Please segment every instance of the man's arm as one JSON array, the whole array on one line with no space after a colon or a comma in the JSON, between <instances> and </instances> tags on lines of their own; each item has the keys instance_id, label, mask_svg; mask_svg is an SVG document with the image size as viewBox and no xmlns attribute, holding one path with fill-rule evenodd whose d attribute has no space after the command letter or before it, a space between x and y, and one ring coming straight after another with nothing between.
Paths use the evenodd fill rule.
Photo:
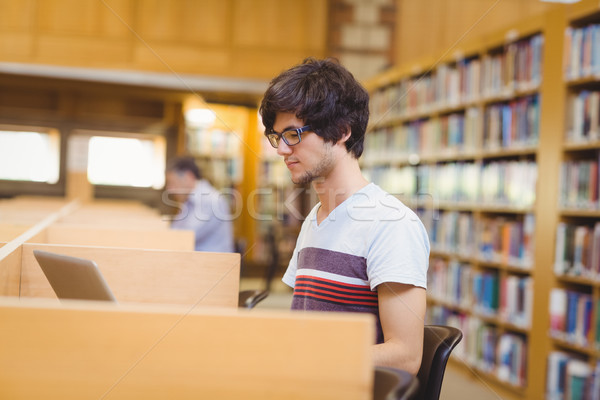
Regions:
<instances>
[{"instance_id":1,"label":"man's arm","mask_svg":"<svg viewBox=\"0 0 600 400\"><path fill-rule=\"evenodd\" d=\"M426 306L426 292L423 288L405 284L387 282L380 284L377 288L379 300L379 312L384 338L384 343L374 345L373 350L375 366L389 366L405 370L416 375L420 367L423 348L424 321Z\"/></svg>"}]
</instances>

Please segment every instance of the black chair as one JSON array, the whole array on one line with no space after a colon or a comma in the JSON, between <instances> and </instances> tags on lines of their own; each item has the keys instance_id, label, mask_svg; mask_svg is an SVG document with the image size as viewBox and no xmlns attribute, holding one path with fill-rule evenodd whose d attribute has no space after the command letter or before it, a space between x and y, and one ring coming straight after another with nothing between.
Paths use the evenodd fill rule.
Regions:
<instances>
[{"instance_id":1,"label":"black chair","mask_svg":"<svg viewBox=\"0 0 600 400\"><path fill-rule=\"evenodd\" d=\"M426 325L424 332L424 341L422 362L417 377L419 381L419 390L415 399L422 400L435 400L439 399L444 375L447 362L452 351L461 340L463 336L462 332L458 329L450 326L430 325Z\"/></svg>"},{"instance_id":2,"label":"black chair","mask_svg":"<svg viewBox=\"0 0 600 400\"><path fill-rule=\"evenodd\" d=\"M268 296L269 292L266 290L243 290L239 294L238 304L239 308L246 308L251 309L255 307L259 302L263 300Z\"/></svg>"},{"instance_id":3,"label":"black chair","mask_svg":"<svg viewBox=\"0 0 600 400\"><path fill-rule=\"evenodd\" d=\"M373 390L373 400L407 400L412 398L418 390L419 384L418 379L413 375L406 371L390 367L385 367L375 366L375 372Z\"/></svg>"},{"instance_id":4,"label":"black chair","mask_svg":"<svg viewBox=\"0 0 600 400\"><path fill-rule=\"evenodd\" d=\"M269 292L268 290L244 290L239 292L238 303L238 308L246 308L250 309L254 308L257 304L263 300L268 296ZM241 278L245 263L244 260L246 252L246 246L244 240L237 240L234 242L235 246L235 251L240 254L240 278Z\"/></svg>"}]
</instances>

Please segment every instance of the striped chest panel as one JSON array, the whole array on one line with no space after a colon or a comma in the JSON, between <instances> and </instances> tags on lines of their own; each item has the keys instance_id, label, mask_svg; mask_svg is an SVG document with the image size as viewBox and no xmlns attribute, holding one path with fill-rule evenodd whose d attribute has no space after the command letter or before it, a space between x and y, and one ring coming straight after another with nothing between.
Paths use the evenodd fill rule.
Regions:
<instances>
[{"instance_id":1,"label":"striped chest panel","mask_svg":"<svg viewBox=\"0 0 600 400\"><path fill-rule=\"evenodd\" d=\"M337 282L333 280L315 276L307 270L302 270L297 273L294 291L294 296L309 298L343 306L350 306L377 307L377 293L370 290L369 285L355 285Z\"/></svg>"},{"instance_id":2,"label":"striped chest panel","mask_svg":"<svg viewBox=\"0 0 600 400\"><path fill-rule=\"evenodd\" d=\"M371 291L366 271L366 258L329 250L308 247L301 250L298 255L298 263L292 305L291 309L300 310L350 312L365 312L376 316L377 342L383 341L378 314L378 297L376 291Z\"/></svg>"}]
</instances>

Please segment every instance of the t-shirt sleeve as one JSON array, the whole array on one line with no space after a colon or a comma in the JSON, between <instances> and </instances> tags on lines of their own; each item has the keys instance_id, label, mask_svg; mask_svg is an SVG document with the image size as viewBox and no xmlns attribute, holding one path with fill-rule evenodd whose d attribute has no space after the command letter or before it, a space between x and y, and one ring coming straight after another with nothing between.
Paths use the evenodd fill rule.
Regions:
<instances>
[{"instance_id":1,"label":"t-shirt sleeve","mask_svg":"<svg viewBox=\"0 0 600 400\"><path fill-rule=\"evenodd\" d=\"M412 285L427 288L427 273L430 247L427 233L420 219L409 208L405 213L402 218L378 221L371 233L372 237L367 257L367 273L372 291L379 285L385 282L393 282Z\"/></svg>"},{"instance_id":2,"label":"t-shirt sleeve","mask_svg":"<svg viewBox=\"0 0 600 400\"><path fill-rule=\"evenodd\" d=\"M282 279L285 284L293 288L295 287L295 283L297 267L297 254L298 250L297 245L294 250L286 271Z\"/></svg>"}]
</instances>

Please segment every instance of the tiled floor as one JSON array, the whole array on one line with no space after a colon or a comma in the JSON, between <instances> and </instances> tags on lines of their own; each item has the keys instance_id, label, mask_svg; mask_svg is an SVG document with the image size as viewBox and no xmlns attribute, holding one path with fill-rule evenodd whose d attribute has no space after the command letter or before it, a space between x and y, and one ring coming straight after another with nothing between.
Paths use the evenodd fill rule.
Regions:
<instances>
[{"instance_id":1,"label":"tiled floor","mask_svg":"<svg viewBox=\"0 0 600 400\"><path fill-rule=\"evenodd\" d=\"M495 400L502 399L493 389L477 379L468 377L460 371L455 370L450 364L445 373L440 400L461 400L465 399L480 400ZM289 309L291 304L292 294L291 289L279 281L274 281L271 286L271 291L268 297L256 306L256 308L267 309ZM243 278L240 284L240 290L253 289L264 289L265 285L263 280Z\"/></svg>"}]
</instances>

